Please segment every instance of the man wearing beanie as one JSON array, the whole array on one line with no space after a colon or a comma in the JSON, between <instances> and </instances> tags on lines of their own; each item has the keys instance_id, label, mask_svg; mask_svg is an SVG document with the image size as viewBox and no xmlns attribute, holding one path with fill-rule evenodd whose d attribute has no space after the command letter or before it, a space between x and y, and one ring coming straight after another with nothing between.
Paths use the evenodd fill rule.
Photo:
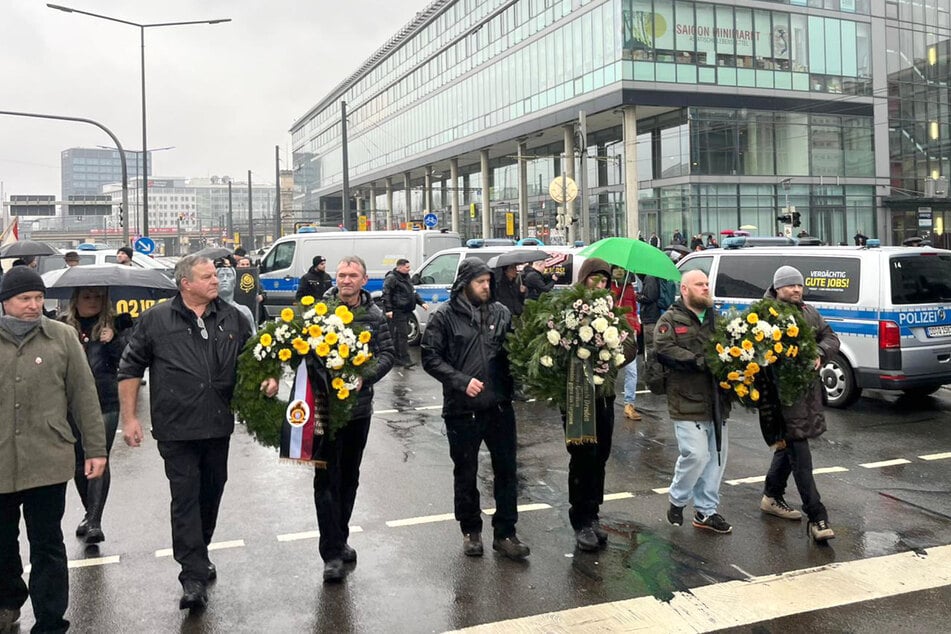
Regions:
<instances>
[{"instance_id":1,"label":"man wearing beanie","mask_svg":"<svg viewBox=\"0 0 951 634\"><path fill-rule=\"evenodd\" d=\"M133 266L133 257L134 253L132 248L128 246L123 246L118 249L116 254L117 264L128 266Z\"/></svg>"},{"instance_id":2,"label":"man wearing beanie","mask_svg":"<svg viewBox=\"0 0 951 634\"><path fill-rule=\"evenodd\" d=\"M814 362L816 375L813 383L800 400L788 407L776 403L774 409L780 416L784 431L783 438L777 445L766 479L760 507L763 512L785 519L797 521L801 518L800 512L791 508L783 499L789 474L793 475L808 521L809 535L819 544L835 537L828 523L828 516L815 484L809 438L816 438L826 431L823 409L822 385L819 379L819 370L827 359L839 350L840 343L837 336L815 308L803 302L804 280L802 274L792 266L784 265L775 271L772 287L766 291L765 297L788 303L800 311L807 324L814 329L820 355Z\"/></svg>"},{"instance_id":3,"label":"man wearing beanie","mask_svg":"<svg viewBox=\"0 0 951 634\"><path fill-rule=\"evenodd\" d=\"M296 295L296 300L299 301L305 296L310 296L319 301L324 295L333 285L333 280L330 275L326 272L326 260L323 256L317 255L312 258L312 267L301 277Z\"/></svg>"},{"instance_id":4,"label":"man wearing beanie","mask_svg":"<svg viewBox=\"0 0 951 634\"><path fill-rule=\"evenodd\" d=\"M0 282L0 301L4 310L0 320L0 377L0 564L0 632L18 621L21 606L30 596L36 621L32 631L65 632L70 624L63 618L68 604L67 557L61 527L65 506L67 482L73 478L76 465L73 435L66 417L70 415L80 430L85 457L84 474L90 479L102 476L106 462L105 427L101 416L95 382L75 329L42 316L45 287L40 276L30 267L13 267ZM26 523L32 568L28 586L24 581L18 541L21 510Z\"/></svg>"}]
</instances>

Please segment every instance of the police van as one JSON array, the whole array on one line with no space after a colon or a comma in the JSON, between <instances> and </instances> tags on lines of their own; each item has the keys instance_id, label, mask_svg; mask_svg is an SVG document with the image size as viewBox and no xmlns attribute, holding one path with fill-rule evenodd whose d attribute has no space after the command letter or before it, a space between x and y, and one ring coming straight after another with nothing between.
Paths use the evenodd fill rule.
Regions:
<instances>
[{"instance_id":1,"label":"police van","mask_svg":"<svg viewBox=\"0 0 951 634\"><path fill-rule=\"evenodd\" d=\"M898 390L912 396L927 396L951 381L951 251L932 248L878 247L872 242L870 247L833 247L807 246L718 249L692 253L677 262L681 272L698 269L707 273L716 308L721 312L733 308L741 310L760 298L771 285L774 272L784 264L798 269L804 276L804 300L817 308L841 340L841 350L819 371L831 407L847 407L859 397L863 389Z\"/></svg>"},{"instance_id":2,"label":"police van","mask_svg":"<svg viewBox=\"0 0 951 634\"><path fill-rule=\"evenodd\" d=\"M357 255L366 262L369 279L365 289L372 292L381 290L386 273L394 268L398 259L404 258L410 261L411 266L418 266L427 258L441 250L462 245L459 233L436 231L417 231L395 230L391 231L360 231L304 232L282 237L274 242L259 264L261 290L266 293L265 306L270 317L278 315L281 309L294 303L300 278L311 268L313 257L319 255L327 260L327 273L333 277L337 262L346 255Z\"/></svg>"}]
</instances>

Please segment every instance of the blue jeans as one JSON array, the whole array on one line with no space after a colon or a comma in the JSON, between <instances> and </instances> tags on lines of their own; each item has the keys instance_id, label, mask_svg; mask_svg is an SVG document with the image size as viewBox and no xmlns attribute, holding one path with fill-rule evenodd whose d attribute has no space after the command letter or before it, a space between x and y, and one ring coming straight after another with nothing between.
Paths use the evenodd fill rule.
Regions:
<instances>
[{"instance_id":1,"label":"blue jeans","mask_svg":"<svg viewBox=\"0 0 951 634\"><path fill-rule=\"evenodd\" d=\"M636 394L638 377L637 362L637 358L624 368L624 404L634 404L636 399Z\"/></svg>"},{"instance_id":2,"label":"blue jeans","mask_svg":"<svg viewBox=\"0 0 951 634\"><path fill-rule=\"evenodd\" d=\"M712 421L694 421L674 420L674 425L680 453L676 463L674 476L669 491L669 499L672 504L683 508L692 498L694 508L705 516L716 512L719 502L719 488L727 458L728 439L726 422L722 428L722 446L719 463L717 457L714 427Z\"/></svg>"}]
</instances>

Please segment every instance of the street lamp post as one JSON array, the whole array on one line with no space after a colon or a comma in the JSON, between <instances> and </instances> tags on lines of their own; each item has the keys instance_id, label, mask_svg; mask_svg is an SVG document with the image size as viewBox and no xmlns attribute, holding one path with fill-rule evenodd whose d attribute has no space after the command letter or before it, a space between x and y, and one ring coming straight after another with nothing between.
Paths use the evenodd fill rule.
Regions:
<instances>
[{"instance_id":1,"label":"street lamp post","mask_svg":"<svg viewBox=\"0 0 951 634\"><path fill-rule=\"evenodd\" d=\"M141 233L145 236L149 236L148 201L148 153L146 116L145 51L145 28L152 28L202 24L213 25L232 21L230 18L208 20L149 23L143 24L104 15L71 8L56 4L48 3L47 7L69 13L74 13L137 27L140 31L141 52L140 56L141 68L141 100L142 146L143 150L142 163L143 192Z\"/></svg>"}]
</instances>

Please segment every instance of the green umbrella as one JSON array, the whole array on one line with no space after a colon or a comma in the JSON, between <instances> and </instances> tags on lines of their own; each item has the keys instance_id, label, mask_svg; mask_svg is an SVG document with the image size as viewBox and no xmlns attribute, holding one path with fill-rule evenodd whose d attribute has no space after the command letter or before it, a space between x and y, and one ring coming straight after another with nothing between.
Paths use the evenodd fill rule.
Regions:
<instances>
[{"instance_id":1,"label":"green umbrella","mask_svg":"<svg viewBox=\"0 0 951 634\"><path fill-rule=\"evenodd\" d=\"M649 275L678 282L681 278L680 272L665 252L645 242L635 239L620 237L610 237L598 241L580 250L577 254L586 257L603 259L610 264L621 267L631 272Z\"/></svg>"}]
</instances>

